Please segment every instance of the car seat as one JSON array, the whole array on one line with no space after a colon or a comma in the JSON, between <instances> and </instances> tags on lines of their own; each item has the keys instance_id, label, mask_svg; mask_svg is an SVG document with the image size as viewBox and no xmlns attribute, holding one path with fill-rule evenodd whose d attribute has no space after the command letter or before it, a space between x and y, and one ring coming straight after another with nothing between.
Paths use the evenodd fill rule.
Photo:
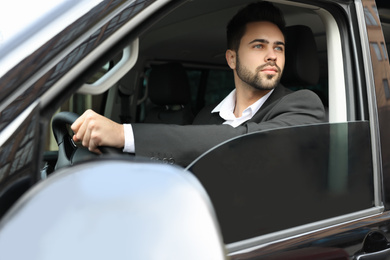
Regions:
<instances>
[{"instance_id":1,"label":"car seat","mask_svg":"<svg viewBox=\"0 0 390 260\"><path fill-rule=\"evenodd\" d=\"M312 31L308 26L301 25L292 26L286 27L285 34L286 49L285 50L285 59L286 61L281 82L284 86L293 90L306 89L310 89L318 95L324 106L327 114L328 108L328 87L319 84L320 76L320 67L317 47L314 35Z\"/></svg>"},{"instance_id":2,"label":"car seat","mask_svg":"<svg viewBox=\"0 0 390 260\"><path fill-rule=\"evenodd\" d=\"M149 98L151 102L151 107L147 110L144 122L147 123L156 123L175 124L182 125L191 124L193 119L193 115L190 104L191 97L190 88L188 77L184 68L180 63L168 63L160 65L153 65L148 80L148 86Z\"/></svg>"},{"instance_id":3,"label":"car seat","mask_svg":"<svg viewBox=\"0 0 390 260\"><path fill-rule=\"evenodd\" d=\"M319 62L316 43L312 32L309 27L302 25L298 25L294 26L286 27L285 36L286 47L285 54L285 59L286 61L282 79L282 83L286 86L304 86L317 85L319 78Z\"/></svg>"}]
</instances>

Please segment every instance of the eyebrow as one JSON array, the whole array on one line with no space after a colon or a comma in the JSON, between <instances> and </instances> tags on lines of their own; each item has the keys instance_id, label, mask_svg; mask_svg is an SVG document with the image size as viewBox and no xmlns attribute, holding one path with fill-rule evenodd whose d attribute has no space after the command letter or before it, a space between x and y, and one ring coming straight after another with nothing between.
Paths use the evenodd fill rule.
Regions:
<instances>
[{"instance_id":1,"label":"eyebrow","mask_svg":"<svg viewBox=\"0 0 390 260\"><path fill-rule=\"evenodd\" d=\"M256 39L252 40L249 44L251 44L257 42L262 43L269 44L269 41L264 39ZM273 43L276 45L281 45L285 46L285 43L281 41L277 41Z\"/></svg>"}]
</instances>

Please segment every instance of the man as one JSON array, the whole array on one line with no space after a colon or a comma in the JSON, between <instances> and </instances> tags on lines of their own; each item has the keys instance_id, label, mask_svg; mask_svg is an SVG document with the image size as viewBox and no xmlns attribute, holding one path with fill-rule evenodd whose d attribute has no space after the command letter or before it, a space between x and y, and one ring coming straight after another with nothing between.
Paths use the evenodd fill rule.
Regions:
<instances>
[{"instance_id":1,"label":"man","mask_svg":"<svg viewBox=\"0 0 390 260\"><path fill-rule=\"evenodd\" d=\"M312 91L304 90L292 92L279 84L285 64L285 41L283 33L285 23L281 11L266 1L249 5L234 16L227 26L228 49L226 53L226 59L229 66L234 72L235 90L216 107L212 111L205 109L195 118L193 125L184 126L172 125L134 124L118 124L90 110L86 111L71 127L75 134L74 140L79 141L91 151L100 152L98 146L108 146L123 148L125 152L133 152L137 155L167 160L182 165L186 165L213 146L234 137L252 132L281 127L321 122L325 117L324 108L319 98Z\"/></svg>"}]
</instances>

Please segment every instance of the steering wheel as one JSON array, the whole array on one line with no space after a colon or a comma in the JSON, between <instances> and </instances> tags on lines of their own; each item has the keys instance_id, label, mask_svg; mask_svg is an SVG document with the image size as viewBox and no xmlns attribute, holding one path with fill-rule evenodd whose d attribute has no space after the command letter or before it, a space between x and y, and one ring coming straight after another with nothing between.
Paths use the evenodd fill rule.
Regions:
<instances>
[{"instance_id":1,"label":"steering wheel","mask_svg":"<svg viewBox=\"0 0 390 260\"><path fill-rule=\"evenodd\" d=\"M53 117L52 123L52 127L53 133L58 145L58 157L55 169L56 170L63 167L72 165L77 162L98 156L87 149L83 147L78 147L74 142L70 134L67 126L72 124L80 116L75 113L69 112L60 112Z\"/></svg>"},{"instance_id":2,"label":"steering wheel","mask_svg":"<svg viewBox=\"0 0 390 260\"><path fill-rule=\"evenodd\" d=\"M70 134L67 126L72 124L79 116L78 114L71 112L60 112L53 117L52 123L52 127L53 133L58 145L58 157L55 169L56 170L63 167L72 165L75 163L80 162L99 156L86 148L77 146L74 142ZM103 154L122 154L120 149L109 147L99 147L99 148Z\"/></svg>"}]
</instances>

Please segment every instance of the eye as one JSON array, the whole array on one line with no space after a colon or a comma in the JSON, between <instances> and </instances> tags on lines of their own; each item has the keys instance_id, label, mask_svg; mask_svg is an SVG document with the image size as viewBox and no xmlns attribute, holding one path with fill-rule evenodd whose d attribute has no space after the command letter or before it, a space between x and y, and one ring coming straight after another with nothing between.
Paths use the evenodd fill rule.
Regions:
<instances>
[{"instance_id":1,"label":"eye","mask_svg":"<svg viewBox=\"0 0 390 260\"><path fill-rule=\"evenodd\" d=\"M258 44L254 45L254 48L257 49L262 49L263 47L263 45L261 44Z\"/></svg>"},{"instance_id":2,"label":"eye","mask_svg":"<svg viewBox=\"0 0 390 260\"><path fill-rule=\"evenodd\" d=\"M277 46L274 48L276 50L274 51L283 52L284 49L283 46Z\"/></svg>"}]
</instances>

